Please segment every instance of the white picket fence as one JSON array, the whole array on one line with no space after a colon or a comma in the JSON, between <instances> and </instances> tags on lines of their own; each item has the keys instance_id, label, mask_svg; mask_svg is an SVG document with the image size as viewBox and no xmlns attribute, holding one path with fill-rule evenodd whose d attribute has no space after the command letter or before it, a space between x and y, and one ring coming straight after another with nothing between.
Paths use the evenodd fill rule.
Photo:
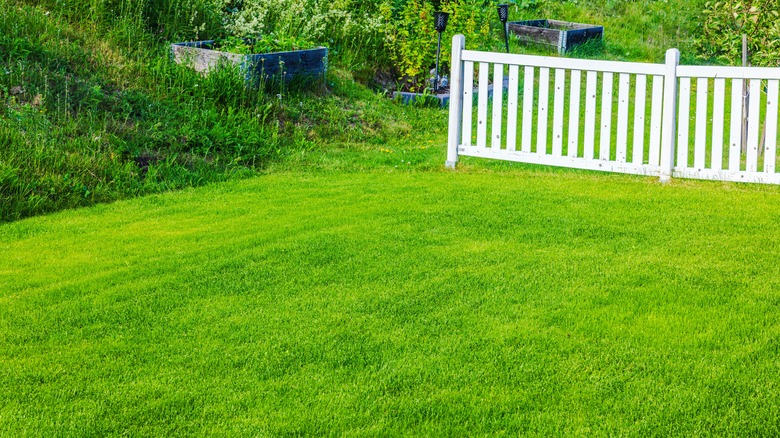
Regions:
<instances>
[{"instance_id":1,"label":"white picket fence","mask_svg":"<svg viewBox=\"0 0 780 438\"><path fill-rule=\"evenodd\" d=\"M780 68L679 66L679 51L672 49L667 52L665 64L634 63L520 55L465 50L465 38L460 34L453 38L447 167L454 167L460 155L547 165L655 176L665 182L674 177L780 184L780 174L776 173L778 134L778 99ZM491 84L507 84L505 95L500 87L495 87L490 97L487 88Z\"/></svg>"}]
</instances>

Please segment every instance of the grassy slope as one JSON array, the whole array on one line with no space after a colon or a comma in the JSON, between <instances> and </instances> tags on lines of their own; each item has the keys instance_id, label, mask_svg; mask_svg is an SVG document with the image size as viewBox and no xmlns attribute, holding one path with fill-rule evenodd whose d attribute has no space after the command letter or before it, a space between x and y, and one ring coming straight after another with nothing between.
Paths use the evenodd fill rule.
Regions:
<instances>
[{"instance_id":1,"label":"grassy slope","mask_svg":"<svg viewBox=\"0 0 780 438\"><path fill-rule=\"evenodd\" d=\"M455 173L382 171L355 173L284 173L72 211L0 226L0 435L94 435L263 434L479 434L483 433L689 435L698 434L777 435L780 422L778 374L780 268L776 262L780 192L775 188L678 181L663 187L652 179L541 170L477 171Z\"/></svg>"},{"instance_id":2,"label":"grassy slope","mask_svg":"<svg viewBox=\"0 0 780 438\"><path fill-rule=\"evenodd\" d=\"M103 21L85 12L101 6L97 2L79 2L81 9L61 6L60 2L16 0L0 0L0 222L63 209L247 176L267 166L314 149L328 148L341 149L344 143L360 148L401 139L411 130L426 131L443 123L442 113L419 110L409 112L352 83L351 75L333 67L329 93L284 93L281 101L271 94L248 92L232 77L202 77L167 63L167 47L141 28L137 15ZM680 0L635 2L584 0L576 2L551 2L532 10L512 9L512 20L545 16L606 25L605 46L576 51L573 56L659 61L665 49L688 41L691 11L698 4ZM526 52L534 50L513 45L512 50ZM348 53L332 57L336 63ZM180 27L163 25L167 32ZM359 159L354 165L366 167Z\"/></svg>"},{"instance_id":3,"label":"grassy slope","mask_svg":"<svg viewBox=\"0 0 780 438\"><path fill-rule=\"evenodd\" d=\"M673 48L681 49L682 64L696 63L696 54L693 48L692 38L697 34L699 11L703 10L705 0L579 0L577 1L550 1L537 12L548 18L600 25L604 26L604 44L602 49L593 51L591 47L575 51L574 56L592 57L631 61L663 62L666 50Z\"/></svg>"},{"instance_id":4,"label":"grassy slope","mask_svg":"<svg viewBox=\"0 0 780 438\"><path fill-rule=\"evenodd\" d=\"M205 77L169 62L168 46L137 38L152 38L127 24L106 29L83 22L72 23L57 12L10 0L0 0L0 222L63 209L242 177L286 157L331 143L385 142L409 131L406 110L354 83L349 72L332 67L327 90L307 91L274 88L269 93L244 88L243 80L226 72Z\"/></svg>"}]
</instances>

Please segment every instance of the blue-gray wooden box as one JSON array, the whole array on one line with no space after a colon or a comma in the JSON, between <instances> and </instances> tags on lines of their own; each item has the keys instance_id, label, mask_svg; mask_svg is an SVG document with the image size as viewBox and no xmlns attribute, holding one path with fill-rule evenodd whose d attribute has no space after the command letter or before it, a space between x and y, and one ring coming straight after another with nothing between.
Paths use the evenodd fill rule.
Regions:
<instances>
[{"instance_id":1,"label":"blue-gray wooden box","mask_svg":"<svg viewBox=\"0 0 780 438\"><path fill-rule=\"evenodd\" d=\"M449 91L444 93L432 94L405 92L397 92L393 92L393 98L398 99L404 104L413 104L420 100L426 100L432 102L438 102L439 106L446 107L449 105L450 97ZM472 94L474 104L477 102L478 94L478 88L474 88ZM488 86L487 94L490 99L493 95L493 83ZM508 78L504 78L502 86L503 90L507 90L508 86Z\"/></svg>"},{"instance_id":2,"label":"blue-gray wooden box","mask_svg":"<svg viewBox=\"0 0 780 438\"><path fill-rule=\"evenodd\" d=\"M603 26L553 20L541 19L539 20L530 20L510 22L507 23L508 31L513 34L522 42L535 43L553 47L557 50L560 55L576 46L592 39L596 39L601 40L603 36Z\"/></svg>"},{"instance_id":3,"label":"blue-gray wooden box","mask_svg":"<svg viewBox=\"0 0 780 438\"><path fill-rule=\"evenodd\" d=\"M214 50L214 40L175 43L171 45L171 54L174 61L178 63L192 66L196 71L205 73L221 64L226 63L239 66L244 73L247 81L256 84L261 82L281 80L288 82L292 80L324 80L327 69L327 57L328 49L324 47L318 47L313 49L245 55Z\"/></svg>"}]
</instances>

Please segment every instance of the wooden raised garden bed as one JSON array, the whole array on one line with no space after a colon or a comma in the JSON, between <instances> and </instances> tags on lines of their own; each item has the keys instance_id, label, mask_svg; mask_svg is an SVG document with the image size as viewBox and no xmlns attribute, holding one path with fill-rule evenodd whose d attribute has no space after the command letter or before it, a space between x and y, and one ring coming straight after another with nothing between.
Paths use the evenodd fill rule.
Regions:
<instances>
[{"instance_id":1,"label":"wooden raised garden bed","mask_svg":"<svg viewBox=\"0 0 780 438\"><path fill-rule=\"evenodd\" d=\"M171 45L171 52L173 60L178 63L192 66L196 71L206 73L221 64L226 63L239 66L245 74L246 80L255 84L267 81L282 80L286 82L293 80L324 80L327 67L327 47L318 47L313 49L245 55L215 50L213 40L175 43Z\"/></svg>"},{"instance_id":2,"label":"wooden raised garden bed","mask_svg":"<svg viewBox=\"0 0 780 438\"><path fill-rule=\"evenodd\" d=\"M522 42L540 44L553 47L557 50L559 54L563 54L570 49L591 39L596 39L601 40L603 36L603 26L597 26L593 25L561 21L541 19L542 20L531 20L511 22L507 23L509 32L517 36L518 40Z\"/></svg>"}]
</instances>

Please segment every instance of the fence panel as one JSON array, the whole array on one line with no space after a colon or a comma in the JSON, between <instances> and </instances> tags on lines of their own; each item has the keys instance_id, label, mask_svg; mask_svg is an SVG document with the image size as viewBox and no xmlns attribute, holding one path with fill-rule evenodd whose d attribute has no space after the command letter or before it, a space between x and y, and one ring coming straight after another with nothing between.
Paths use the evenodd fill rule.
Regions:
<instances>
[{"instance_id":1,"label":"fence panel","mask_svg":"<svg viewBox=\"0 0 780 438\"><path fill-rule=\"evenodd\" d=\"M460 97L451 99L448 165L453 167L459 155L586 169L659 176L664 180L677 177L780 184L780 176L776 171L780 85L780 68L762 68L679 66L679 51L673 49L668 52L665 64L633 63L495 53L465 50L465 39L457 35L453 40L453 83Z\"/></svg>"},{"instance_id":2,"label":"fence panel","mask_svg":"<svg viewBox=\"0 0 780 438\"><path fill-rule=\"evenodd\" d=\"M780 68L766 68L700 66L679 66L677 71L680 82L696 80L696 103L694 151L692 166L683 150L689 147L689 140L681 134L678 140L678 158L675 164L674 176L690 178L745 182L780 184L780 174L776 174L776 160L778 107L776 85L780 79ZM708 91L711 82L713 90L712 108L708 107ZM681 102L690 97L681 86L679 98ZM723 139L729 138L728 147L724 149ZM728 157L725 167L723 161L724 150ZM684 118L682 102L679 122ZM710 139L705 136L711 122Z\"/></svg>"}]
</instances>

